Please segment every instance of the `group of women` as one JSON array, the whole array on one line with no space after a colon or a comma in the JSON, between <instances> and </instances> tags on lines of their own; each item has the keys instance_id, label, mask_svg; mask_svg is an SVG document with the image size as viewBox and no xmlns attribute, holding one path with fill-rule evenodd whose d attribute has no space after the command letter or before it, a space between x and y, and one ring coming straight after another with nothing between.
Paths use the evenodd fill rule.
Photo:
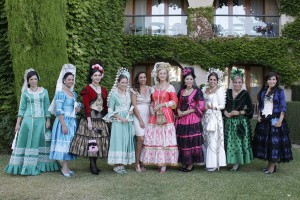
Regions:
<instances>
[{"instance_id":1,"label":"group of women","mask_svg":"<svg viewBox=\"0 0 300 200\"><path fill-rule=\"evenodd\" d=\"M91 174L98 175L100 171L96 162L98 157L108 157L107 163L113 166L113 171L119 174L126 174L125 165L135 164L135 171L144 172L148 164L158 166L161 174L166 173L166 166L176 166L181 163L180 172L191 172L194 168L194 164L206 165L206 171L212 172L228 164L232 165L231 171L238 171L240 164L248 164L254 157L268 161L267 167L263 169L264 173L269 174L276 172L276 162L287 162L293 159L287 125L285 120L286 104L283 90L279 86L278 74L271 72L267 74L265 83L258 94L259 114L254 136L252 141L250 121L253 115L253 109L251 99L246 90L243 80L243 70L234 67L231 72L231 85L227 91L221 86L223 72L217 69L210 69L207 78L207 85L200 89L196 87L194 69L188 67L183 69L181 88L177 95L174 88L169 82L169 74L170 64L163 62L156 63L151 75L156 85L151 87L146 85L147 79L145 71L138 73L134 79L133 87L129 87L130 73L124 67L118 70L113 87L109 93L99 84L104 75L104 69L101 61L91 60L88 78L89 83L81 92L83 106L76 101L77 96L73 89L75 81L76 71L75 66L68 64L64 65L57 82L55 97L50 106L47 90L37 85L39 78L37 73L32 69L26 71L16 127L16 135L11 158L9 163L5 170L8 174L36 175L42 172L60 170L65 177L71 177L75 172L69 168L69 161L75 159L79 156L89 157ZM77 128L76 114L82 107L84 108L84 115ZM56 118L52 127L52 133L49 134L50 122L50 112L55 114ZM56 160L61 161L61 169Z\"/></svg>"}]
</instances>

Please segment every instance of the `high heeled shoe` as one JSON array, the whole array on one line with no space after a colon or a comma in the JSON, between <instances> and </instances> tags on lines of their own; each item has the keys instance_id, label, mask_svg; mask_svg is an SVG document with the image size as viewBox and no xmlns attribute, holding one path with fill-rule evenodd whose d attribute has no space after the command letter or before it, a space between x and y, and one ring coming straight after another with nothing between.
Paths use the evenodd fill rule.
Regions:
<instances>
[{"instance_id":1,"label":"high heeled shoe","mask_svg":"<svg viewBox=\"0 0 300 200\"><path fill-rule=\"evenodd\" d=\"M229 170L235 172L239 170L239 164L236 164Z\"/></svg>"},{"instance_id":2,"label":"high heeled shoe","mask_svg":"<svg viewBox=\"0 0 300 200\"><path fill-rule=\"evenodd\" d=\"M263 168L262 171L264 172L268 171L268 168L266 167L267 168ZM278 165L276 165L274 166L274 170L276 173L277 167L276 166Z\"/></svg>"},{"instance_id":3,"label":"high heeled shoe","mask_svg":"<svg viewBox=\"0 0 300 200\"><path fill-rule=\"evenodd\" d=\"M272 172L267 169L267 170L263 172L266 174L271 174L276 172L277 171L276 166L275 164L273 171Z\"/></svg>"},{"instance_id":4,"label":"high heeled shoe","mask_svg":"<svg viewBox=\"0 0 300 200\"><path fill-rule=\"evenodd\" d=\"M178 169L179 171L183 171L187 169L186 168L189 166L187 165L185 166L184 166Z\"/></svg>"},{"instance_id":5,"label":"high heeled shoe","mask_svg":"<svg viewBox=\"0 0 300 200\"><path fill-rule=\"evenodd\" d=\"M143 172L142 168L141 168L140 164L136 164L135 167L135 171L139 173Z\"/></svg>"},{"instance_id":6,"label":"high heeled shoe","mask_svg":"<svg viewBox=\"0 0 300 200\"><path fill-rule=\"evenodd\" d=\"M64 177L71 177L70 173L64 173L62 170L61 173Z\"/></svg>"},{"instance_id":7,"label":"high heeled shoe","mask_svg":"<svg viewBox=\"0 0 300 200\"><path fill-rule=\"evenodd\" d=\"M212 172L217 170L219 168L206 168L207 173L208 172Z\"/></svg>"},{"instance_id":8,"label":"high heeled shoe","mask_svg":"<svg viewBox=\"0 0 300 200\"><path fill-rule=\"evenodd\" d=\"M187 166L183 171L184 172L190 172L194 170L194 164L191 169L190 168L189 170Z\"/></svg>"},{"instance_id":9,"label":"high heeled shoe","mask_svg":"<svg viewBox=\"0 0 300 200\"><path fill-rule=\"evenodd\" d=\"M166 166L162 166L159 171L160 174L164 174L166 171Z\"/></svg>"}]
</instances>

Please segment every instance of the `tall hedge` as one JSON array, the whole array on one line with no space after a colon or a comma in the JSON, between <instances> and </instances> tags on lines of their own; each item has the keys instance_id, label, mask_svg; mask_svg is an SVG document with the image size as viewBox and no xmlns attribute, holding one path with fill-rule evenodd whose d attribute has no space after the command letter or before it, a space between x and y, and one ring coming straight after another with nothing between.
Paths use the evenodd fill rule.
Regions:
<instances>
[{"instance_id":1,"label":"tall hedge","mask_svg":"<svg viewBox=\"0 0 300 200\"><path fill-rule=\"evenodd\" d=\"M16 105L17 103L15 93L14 84L14 75L12 70L12 66L11 57L9 50L9 44L7 35L8 27L7 19L5 13L5 0L0 0L0 83L1 81L0 88L0 103L1 101L0 108L0 152L6 152L8 145L12 140L14 133L13 129L15 124L16 114Z\"/></svg>"},{"instance_id":2,"label":"tall hedge","mask_svg":"<svg viewBox=\"0 0 300 200\"><path fill-rule=\"evenodd\" d=\"M79 92L86 83L86 78L90 59L100 59L104 64L105 74L101 84L109 88L110 88L114 80L115 74L118 68L122 66L127 67L124 59L124 35L123 30L124 18L125 0L121 0L117 1L113 0L67 0L67 35L68 33L67 45L68 57L71 63L73 63L77 66L78 74L75 89Z\"/></svg>"},{"instance_id":3,"label":"tall hedge","mask_svg":"<svg viewBox=\"0 0 300 200\"><path fill-rule=\"evenodd\" d=\"M24 69L33 68L39 73L41 79L38 84L48 89L51 97L52 97L55 89L55 83L59 74L59 70L63 64L68 62L66 47L66 16L66 4L65 0L8 0L6 3L6 10L8 22L8 35L15 79L15 90L18 97L20 96L20 91L23 81Z\"/></svg>"},{"instance_id":4,"label":"tall hedge","mask_svg":"<svg viewBox=\"0 0 300 200\"><path fill-rule=\"evenodd\" d=\"M300 116L299 109L300 111L300 101L295 101L293 102L287 102L287 114L286 112L287 121L290 132L290 136L292 143L300 144L300 136L299 132L300 128L299 120Z\"/></svg>"}]
</instances>

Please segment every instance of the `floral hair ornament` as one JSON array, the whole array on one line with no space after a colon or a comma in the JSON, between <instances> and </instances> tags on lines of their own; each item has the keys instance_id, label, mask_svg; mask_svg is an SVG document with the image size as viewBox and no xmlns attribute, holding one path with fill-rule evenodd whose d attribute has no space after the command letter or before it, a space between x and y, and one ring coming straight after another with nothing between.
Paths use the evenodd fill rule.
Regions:
<instances>
[{"instance_id":1,"label":"floral hair ornament","mask_svg":"<svg viewBox=\"0 0 300 200\"><path fill-rule=\"evenodd\" d=\"M103 76L104 72L104 70L102 66L98 64L94 64L94 66L93 64L91 68L95 70L99 70L102 76Z\"/></svg>"},{"instance_id":2,"label":"floral hair ornament","mask_svg":"<svg viewBox=\"0 0 300 200\"><path fill-rule=\"evenodd\" d=\"M129 82L130 78L130 74L128 70L128 69L122 67L122 68L119 69L116 75L114 84L107 98L107 100L108 102L111 95L112 90L113 91L117 91L118 88L117 87L119 76L122 75L126 76L126 77L128 80ZM127 92L129 92L130 85L128 84Z\"/></svg>"},{"instance_id":3,"label":"floral hair ornament","mask_svg":"<svg viewBox=\"0 0 300 200\"><path fill-rule=\"evenodd\" d=\"M244 74L244 69L239 69L236 67L232 67L230 78L232 80L234 80L235 77L238 76L242 78L243 78Z\"/></svg>"},{"instance_id":4,"label":"floral hair ornament","mask_svg":"<svg viewBox=\"0 0 300 200\"><path fill-rule=\"evenodd\" d=\"M185 68L185 70L184 68L182 73L184 76L192 72L193 71L189 68Z\"/></svg>"},{"instance_id":5,"label":"floral hair ornament","mask_svg":"<svg viewBox=\"0 0 300 200\"><path fill-rule=\"evenodd\" d=\"M36 71L32 68L28 69L25 71L23 82L23 85L21 91L22 92L29 87L26 86L28 85L27 78L27 74L32 71Z\"/></svg>"},{"instance_id":6,"label":"floral hair ornament","mask_svg":"<svg viewBox=\"0 0 300 200\"><path fill-rule=\"evenodd\" d=\"M214 72L215 73L217 74L218 78L218 86L221 86L223 81L224 76L224 72L219 69L211 68L210 68L207 73L207 80L208 82L208 78L210 74Z\"/></svg>"}]
</instances>

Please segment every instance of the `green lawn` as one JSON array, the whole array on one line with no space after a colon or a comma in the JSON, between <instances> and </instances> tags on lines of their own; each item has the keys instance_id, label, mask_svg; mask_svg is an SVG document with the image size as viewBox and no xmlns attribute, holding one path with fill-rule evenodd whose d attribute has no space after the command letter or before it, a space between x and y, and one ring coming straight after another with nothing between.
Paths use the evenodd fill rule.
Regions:
<instances>
[{"instance_id":1,"label":"green lawn","mask_svg":"<svg viewBox=\"0 0 300 200\"><path fill-rule=\"evenodd\" d=\"M92 175L87 168L89 164L87 159L81 158L72 163L72 169L77 172L72 178L65 178L58 172L44 173L38 176L15 176L7 175L1 169L0 178L0 199L88 199L165 199L169 200L174 199L267 199L300 199L300 148L293 148L294 157L294 161L286 164L279 164L278 168L278 172L270 175L264 175L261 169L266 166L266 162L255 159L250 165L244 166L237 172L230 172L228 167L223 168L219 171L211 173L205 172L204 166L198 166L190 173L183 173L178 171L177 168L169 168L165 174L159 174L155 167L148 167L146 173L136 173L132 166L128 167L128 174L124 175L118 175L113 172L111 166L107 165L104 159L100 162L102 171L99 176ZM4 169L9 159L9 155L0 155L0 168Z\"/></svg>"}]
</instances>

